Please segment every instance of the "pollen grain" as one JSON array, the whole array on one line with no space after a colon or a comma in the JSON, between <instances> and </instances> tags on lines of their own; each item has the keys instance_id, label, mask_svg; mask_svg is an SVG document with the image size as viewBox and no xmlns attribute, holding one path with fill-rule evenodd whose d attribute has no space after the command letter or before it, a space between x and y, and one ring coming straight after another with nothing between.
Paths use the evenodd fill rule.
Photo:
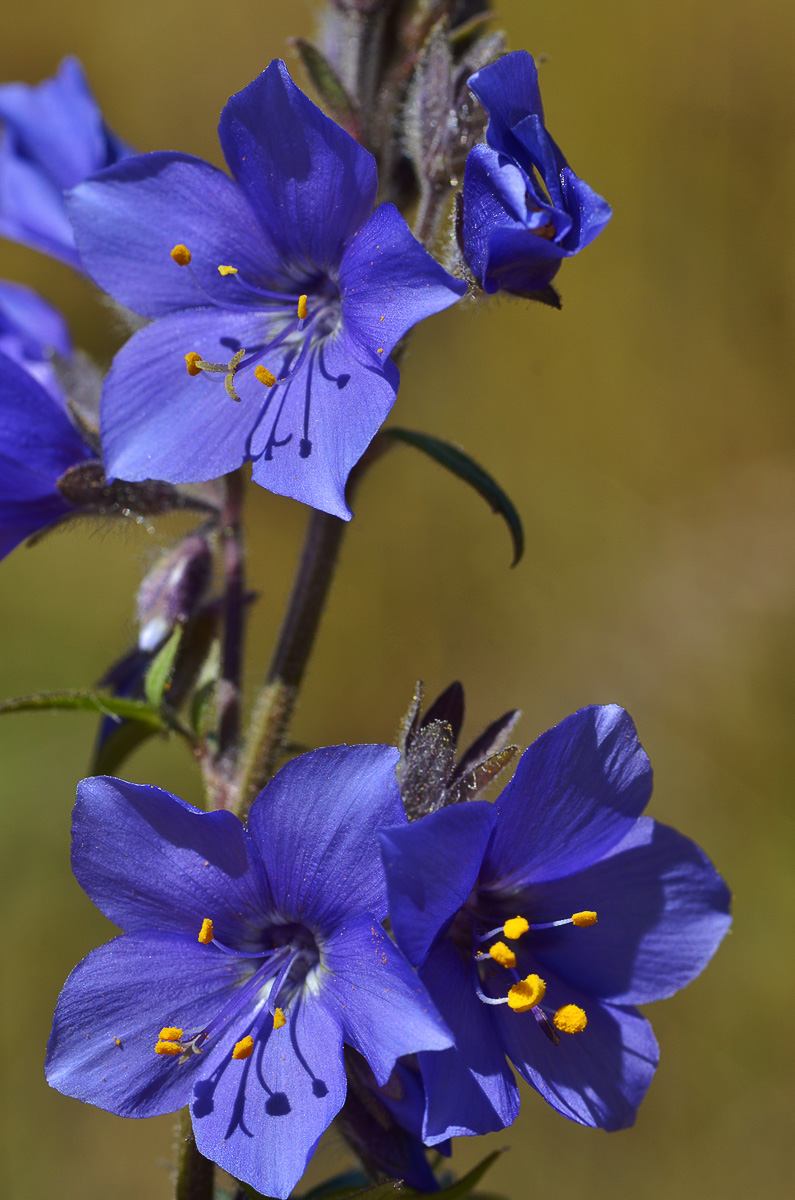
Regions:
<instances>
[{"instance_id":1,"label":"pollen grain","mask_svg":"<svg viewBox=\"0 0 795 1200\"><path fill-rule=\"evenodd\" d=\"M489 954L491 958L502 966L508 969L513 969L516 965L516 954L503 942L499 941L489 948Z\"/></svg>"},{"instance_id":2,"label":"pollen grain","mask_svg":"<svg viewBox=\"0 0 795 1200\"><path fill-rule=\"evenodd\" d=\"M201 369L197 364L202 361L202 356L196 352L189 352L184 356L188 374L195 377L201 373Z\"/></svg>"},{"instance_id":3,"label":"pollen grain","mask_svg":"<svg viewBox=\"0 0 795 1200\"><path fill-rule=\"evenodd\" d=\"M176 244L169 253L175 263L181 267L188 266L191 262L192 255L188 247L183 244Z\"/></svg>"},{"instance_id":4,"label":"pollen grain","mask_svg":"<svg viewBox=\"0 0 795 1200\"><path fill-rule=\"evenodd\" d=\"M597 923L597 912L589 910L583 910L573 914L571 919L573 924L578 927L587 927Z\"/></svg>"},{"instance_id":5,"label":"pollen grain","mask_svg":"<svg viewBox=\"0 0 795 1200\"><path fill-rule=\"evenodd\" d=\"M546 982L536 974L531 974L523 980L513 985L508 994L508 1003L510 1008L517 1013L523 1013L529 1011L543 1000L546 990Z\"/></svg>"},{"instance_id":6,"label":"pollen grain","mask_svg":"<svg viewBox=\"0 0 795 1200\"><path fill-rule=\"evenodd\" d=\"M249 1035L236 1043L232 1052L232 1059L239 1060L247 1059L253 1053L254 1047L254 1039Z\"/></svg>"},{"instance_id":7,"label":"pollen grain","mask_svg":"<svg viewBox=\"0 0 795 1200\"><path fill-rule=\"evenodd\" d=\"M214 937L213 924L212 920L209 918L205 918L202 923L201 929L198 936L198 941L202 944L208 944L212 942Z\"/></svg>"},{"instance_id":8,"label":"pollen grain","mask_svg":"<svg viewBox=\"0 0 795 1200\"><path fill-rule=\"evenodd\" d=\"M504 935L511 940L518 940L529 928L529 922L521 915L506 921L503 927Z\"/></svg>"}]
</instances>

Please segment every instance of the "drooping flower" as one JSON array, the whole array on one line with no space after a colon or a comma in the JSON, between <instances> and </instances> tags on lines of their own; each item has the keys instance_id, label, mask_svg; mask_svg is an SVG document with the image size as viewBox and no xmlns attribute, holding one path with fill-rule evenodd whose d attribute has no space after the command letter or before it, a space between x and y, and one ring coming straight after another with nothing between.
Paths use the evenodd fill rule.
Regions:
<instances>
[{"instance_id":1,"label":"drooping flower","mask_svg":"<svg viewBox=\"0 0 795 1200\"><path fill-rule=\"evenodd\" d=\"M554 1108L577 1123L613 1130L630 1125L653 1076L659 1053L651 1027L635 1006L672 995L701 972L729 927L729 891L699 847L673 830L641 814L651 794L651 769L629 716L617 706L584 708L539 738L524 754L513 778L494 805L478 801L448 807L405 827L381 831L393 931L455 1036L456 1048L418 1056L427 1095L423 1137L430 1144L454 1135L485 1133L510 1123L518 1113L519 1093L505 1057Z\"/></svg>"},{"instance_id":2,"label":"drooping flower","mask_svg":"<svg viewBox=\"0 0 795 1200\"><path fill-rule=\"evenodd\" d=\"M58 481L67 471L96 457L71 418L48 354L52 350L64 355L71 354L70 337L60 314L29 289L4 282L0 283L0 559L22 542L76 511L58 488Z\"/></svg>"},{"instance_id":3,"label":"drooping flower","mask_svg":"<svg viewBox=\"0 0 795 1200\"><path fill-rule=\"evenodd\" d=\"M398 341L416 322L453 304L465 290L416 242L395 206L383 204L371 213L378 185L374 158L303 95L279 60L225 105L219 124L220 142L234 179L201 160L177 153L158 153L127 160L74 190L69 205L83 262L98 284L129 309L156 320L133 336L117 356L106 383L102 414L103 449L109 473L121 479L191 482L219 477L251 459L256 483L347 519L350 515L344 494L347 477L389 412L398 388L398 369L389 357Z\"/></svg>"},{"instance_id":4,"label":"drooping flower","mask_svg":"<svg viewBox=\"0 0 795 1200\"><path fill-rule=\"evenodd\" d=\"M476 145L468 155L464 176L462 233L465 258L483 288L488 294L503 290L520 293L542 291L556 275L563 259L577 254L601 232L612 216L610 206L573 172L546 129L535 63L526 51L512 52L471 76L468 84L488 113L487 145Z\"/></svg>"},{"instance_id":5,"label":"drooping flower","mask_svg":"<svg viewBox=\"0 0 795 1200\"><path fill-rule=\"evenodd\" d=\"M88 85L82 66L75 57L64 58L55 77L34 86L17 83L0 86L0 119L5 123L0 143L0 235L57 257L79 270L81 265L64 203L63 192L130 153L130 149L107 127Z\"/></svg>"},{"instance_id":6,"label":"drooping flower","mask_svg":"<svg viewBox=\"0 0 795 1200\"><path fill-rule=\"evenodd\" d=\"M385 883L374 831L378 825L405 820L394 774L397 752L388 746L343 746L307 753L284 766L251 807L247 828L228 811L200 812L164 791L108 778L89 779L80 785L73 820L73 866L77 879L102 912L127 932L89 954L69 977L57 1004L46 1067L48 1081L60 1091L121 1115L140 1117L171 1112L189 1103L199 1151L267 1195L286 1197L301 1175L320 1137L345 1100L344 1040L364 1056L379 1084L387 1082L398 1056L452 1044L420 981L380 926L386 911Z\"/></svg>"}]
</instances>

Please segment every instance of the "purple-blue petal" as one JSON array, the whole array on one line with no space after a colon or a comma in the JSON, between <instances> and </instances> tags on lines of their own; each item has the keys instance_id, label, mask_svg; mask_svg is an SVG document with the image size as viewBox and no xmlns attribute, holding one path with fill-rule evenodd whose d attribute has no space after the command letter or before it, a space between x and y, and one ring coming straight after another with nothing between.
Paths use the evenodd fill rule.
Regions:
<instances>
[{"instance_id":1,"label":"purple-blue petal","mask_svg":"<svg viewBox=\"0 0 795 1200\"><path fill-rule=\"evenodd\" d=\"M466 291L466 284L448 274L413 236L404 218L392 204L381 204L349 243L339 268L339 283L342 302L342 315L345 326L373 354L388 355L405 333L421 320L445 309L457 302Z\"/></svg>"},{"instance_id":2,"label":"purple-blue petal","mask_svg":"<svg viewBox=\"0 0 795 1200\"><path fill-rule=\"evenodd\" d=\"M398 827L378 831L386 875L390 918L397 943L414 967L421 964L440 929L464 903L475 886L483 857L496 817L496 809L486 802L475 801L445 808L418 821Z\"/></svg>"},{"instance_id":3,"label":"purple-blue petal","mask_svg":"<svg viewBox=\"0 0 795 1200\"><path fill-rule=\"evenodd\" d=\"M176 932L197 940L204 918L212 918L216 938L227 945L256 944L264 922L259 863L242 823L228 811L202 812L160 788L129 783L110 777L93 777L80 782L72 821L72 866L79 883L102 912L122 929Z\"/></svg>"},{"instance_id":4,"label":"purple-blue petal","mask_svg":"<svg viewBox=\"0 0 795 1200\"><path fill-rule=\"evenodd\" d=\"M214 479L241 466L250 456L252 434L274 400L249 369L239 370L234 383L242 402L237 403L226 394L223 374L188 375L184 355L194 350L214 362L227 362L239 346L250 348L268 339L268 318L262 313L229 313L211 308L172 314L140 330L118 352L104 386L101 413L103 454L108 477L135 481L155 479L176 483Z\"/></svg>"},{"instance_id":5,"label":"purple-blue petal","mask_svg":"<svg viewBox=\"0 0 795 1200\"><path fill-rule=\"evenodd\" d=\"M515 774L496 802L498 817L484 863L481 886L501 894L575 872L599 860L630 832L651 796L652 772L630 716L616 704L583 708L538 738L524 753Z\"/></svg>"},{"instance_id":6,"label":"purple-blue petal","mask_svg":"<svg viewBox=\"0 0 795 1200\"><path fill-rule=\"evenodd\" d=\"M368 1062L379 1085L386 1084L398 1058L423 1050L442 1050L453 1044L450 1032L439 1016L424 986L374 916L354 916L344 921L323 945L321 962L327 973L323 980L323 994L327 1004L335 1009L342 1023L346 1041L357 1049Z\"/></svg>"},{"instance_id":7,"label":"purple-blue petal","mask_svg":"<svg viewBox=\"0 0 795 1200\"><path fill-rule=\"evenodd\" d=\"M212 947L175 934L147 932L122 935L91 952L71 973L59 997L48 1046L45 1072L48 1083L58 1091L123 1116L144 1117L173 1112L188 1103L196 1074L208 1067L208 1055L195 1055L189 1062L179 1063L176 1058L156 1055L154 1049L162 1026L178 1026L188 1035L203 1028L228 1002L248 965L246 960L233 959Z\"/></svg>"},{"instance_id":8,"label":"purple-blue petal","mask_svg":"<svg viewBox=\"0 0 795 1200\"><path fill-rule=\"evenodd\" d=\"M491 1007L494 1024L506 1053L522 1076L561 1114L580 1124L612 1131L632 1126L638 1108L652 1080L659 1058L659 1049L650 1024L636 1009L602 1004L547 972L544 977L547 987L543 1008L551 1014L565 1004L579 1005L586 1013L588 1026L579 1034L561 1034L559 1045L553 1045L531 1013L516 1013L506 1005Z\"/></svg>"},{"instance_id":9,"label":"purple-blue petal","mask_svg":"<svg viewBox=\"0 0 795 1200\"><path fill-rule=\"evenodd\" d=\"M346 243L363 224L373 206L377 188L377 172L374 158L295 87L284 63L275 59L259 77L229 100L220 117L219 138L229 168L243 187L263 229L267 231L297 279L311 279L319 271L334 270L339 264Z\"/></svg>"},{"instance_id":10,"label":"purple-blue petal","mask_svg":"<svg viewBox=\"0 0 795 1200\"><path fill-rule=\"evenodd\" d=\"M612 1004L640 1004L668 997L693 980L711 959L731 923L729 889L700 847L673 829L642 816L629 834L600 861L566 878L549 881L531 890L526 903L533 921L544 922L587 909L598 912L598 924L587 928L565 926L536 934L527 951L538 965L527 966L543 975L547 968L584 991ZM525 938L519 945L520 956L524 950Z\"/></svg>"},{"instance_id":11,"label":"purple-blue petal","mask_svg":"<svg viewBox=\"0 0 795 1200\"><path fill-rule=\"evenodd\" d=\"M342 920L355 914L374 913L380 920L386 913L386 888L375 830L384 824L397 824L405 818L394 771L399 751L387 745L331 746L304 754L285 764L252 804L247 826L264 864L272 907L283 919L307 922L322 932L333 932Z\"/></svg>"},{"instance_id":12,"label":"purple-blue petal","mask_svg":"<svg viewBox=\"0 0 795 1200\"><path fill-rule=\"evenodd\" d=\"M48 351L54 351L66 358L72 353L72 343L65 320L58 310L44 300L32 288L0 279L0 337L12 335L20 339L22 351L27 359L42 360Z\"/></svg>"},{"instance_id":13,"label":"purple-blue petal","mask_svg":"<svg viewBox=\"0 0 795 1200\"><path fill-rule=\"evenodd\" d=\"M515 144L512 133L514 127L530 114L536 114L543 124L544 117L536 67L532 57L527 51L517 51L506 55L472 75L468 81L468 85L478 98L489 115L487 134L489 145L514 157Z\"/></svg>"},{"instance_id":14,"label":"purple-blue petal","mask_svg":"<svg viewBox=\"0 0 795 1200\"><path fill-rule=\"evenodd\" d=\"M185 154L158 152L124 160L72 190L66 200L84 267L97 283L126 307L147 317L157 317L182 309L211 305L214 299L220 309L261 307L261 300L240 286L233 275L220 276L218 265L234 266L250 281L270 288L290 285L272 243L260 225L242 189L223 172L200 159ZM188 246L192 256L190 267L180 267L170 256L176 244Z\"/></svg>"},{"instance_id":15,"label":"purple-blue petal","mask_svg":"<svg viewBox=\"0 0 795 1200\"><path fill-rule=\"evenodd\" d=\"M290 383L274 390L272 401L251 437L249 453L253 460L253 480L270 491L293 498L347 521L352 515L344 494L348 476L383 423L394 402L399 384L398 369L386 355L379 356L362 345L343 327L311 350L302 368Z\"/></svg>"},{"instance_id":16,"label":"purple-blue petal","mask_svg":"<svg viewBox=\"0 0 795 1200\"><path fill-rule=\"evenodd\" d=\"M611 218L612 210L605 200L583 180L579 179L568 166L561 171L562 195L566 210L572 218L572 228L563 241L568 253L576 253L592 242L605 227Z\"/></svg>"},{"instance_id":17,"label":"purple-blue petal","mask_svg":"<svg viewBox=\"0 0 795 1200\"><path fill-rule=\"evenodd\" d=\"M286 1026L263 1033L252 1032L255 1042L253 1054L245 1060L231 1059L232 1044L246 1032L245 1028L228 1033L214 1056L214 1070L196 1081L191 1107L193 1130L200 1153L265 1195L285 1200L300 1178L320 1138L345 1101L346 1081L342 1055L342 1030L336 1017L320 997L305 990L288 1010Z\"/></svg>"},{"instance_id":18,"label":"purple-blue petal","mask_svg":"<svg viewBox=\"0 0 795 1200\"><path fill-rule=\"evenodd\" d=\"M427 1144L434 1145L452 1136L471 1136L498 1130L512 1123L519 1111L519 1092L492 1022L492 1008L479 1001L474 989L475 973L474 963L464 963L459 952L449 940L441 939L419 972L438 1009L452 1030L456 1040L455 1047L436 1053L423 1053L418 1058L428 1101L422 1135Z\"/></svg>"},{"instance_id":19,"label":"purple-blue petal","mask_svg":"<svg viewBox=\"0 0 795 1200\"><path fill-rule=\"evenodd\" d=\"M9 239L51 255L80 270L80 261L74 239L74 234L65 209L63 192L39 166L21 157L12 131L6 128L0 138L0 234Z\"/></svg>"},{"instance_id":20,"label":"purple-blue petal","mask_svg":"<svg viewBox=\"0 0 795 1200\"><path fill-rule=\"evenodd\" d=\"M131 152L106 126L77 59L65 58L55 77L35 86L12 84L0 87L0 117L6 124L0 148L0 234L53 255L79 269L80 264L71 227L65 213L63 191Z\"/></svg>"}]
</instances>

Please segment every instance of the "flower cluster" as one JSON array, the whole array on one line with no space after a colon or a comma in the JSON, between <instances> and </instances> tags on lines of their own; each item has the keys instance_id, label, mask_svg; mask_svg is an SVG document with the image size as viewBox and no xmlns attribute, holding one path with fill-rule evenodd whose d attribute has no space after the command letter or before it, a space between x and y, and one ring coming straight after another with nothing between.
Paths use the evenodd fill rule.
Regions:
<instances>
[{"instance_id":1,"label":"flower cluster","mask_svg":"<svg viewBox=\"0 0 795 1200\"><path fill-rule=\"evenodd\" d=\"M343 1041L365 1058L379 1095L401 1125L430 1145L507 1126L519 1112L518 1090L506 1058L561 1113L582 1124L614 1129L629 1125L656 1069L658 1050L650 1024L633 1006L670 995L701 972L728 928L729 893L711 863L692 842L641 814L650 796L652 774L627 713L612 706L582 710L534 742L495 805L483 801L455 802L408 824L395 778L396 752L385 746L338 747L305 754L284 767L253 804L246 827L227 812L203 813L156 789L99 778L81 784L73 822L73 868L94 903L127 932L93 953L70 975L57 1007L47 1060L47 1079L59 1090L123 1115L145 1117L190 1105L197 1144L203 1153L268 1195L288 1196L319 1138L346 1100ZM420 1076L399 1058L416 1053ZM389 914L397 948L381 926Z\"/></svg>"},{"instance_id":2,"label":"flower cluster","mask_svg":"<svg viewBox=\"0 0 795 1200\"><path fill-rule=\"evenodd\" d=\"M615 706L584 708L535 742L494 805L480 798L519 751L507 742L519 714L509 710L458 756L465 698L455 683L422 716L419 687L396 747L368 745L320 748L287 761L287 728L350 511L349 479L392 441L380 431L397 397L402 343L414 326L460 301L500 291L549 300L558 267L594 239L611 218L607 203L574 174L546 130L534 61L524 51L505 55L503 35L483 33L482 4L451 0L420 6L356 0L330 6L322 49L298 42L305 67L338 123L307 98L278 59L222 108L218 133L228 172L178 151L137 155L108 129L75 59L42 84L0 86L0 234L60 258L97 283L133 329L106 376L73 346L62 316L25 287L0 281L0 554L76 514L156 515L183 507L204 519L161 552L137 594L138 645L105 674L101 692L78 697L104 714L92 777L80 784L73 816L72 868L89 897L124 932L79 963L59 996L45 1064L48 1082L61 1092L122 1116L147 1117L189 1107L197 1151L261 1193L286 1200L333 1119L372 1179L404 1179L422 1192L440 1187L424 1147L449 1152L449 1138L498 1130L515 1119L520 1099L512 1065L557 1111L581 1124L613 1130L630 1125L657 1066L657 1042L636 1005L671 995L701 972L728 928L729 891L709 861L693 843L644 815L652 772L627 713ZM254 483L317 509L256 716L244 727L245 570L242 468L249 463ZM142 739L159 730L180 734L200 763L210 811L109 775ZM392 429L462 476L506 516L519 555L522 525L511 503L481 467L437 437ZM440 236L455 196L458 219L443 251Z\"/></svg>"}]
</instances>

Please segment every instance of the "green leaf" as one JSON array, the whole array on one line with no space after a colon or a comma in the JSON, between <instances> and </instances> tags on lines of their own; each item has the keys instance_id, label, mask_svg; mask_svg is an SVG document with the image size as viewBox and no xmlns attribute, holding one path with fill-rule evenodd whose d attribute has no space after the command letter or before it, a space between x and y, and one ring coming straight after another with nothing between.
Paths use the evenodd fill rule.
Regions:
<instances>
[{"instance_id":1,"label":"green leaf","mask_svg":"<svg viewBox=\"0 0 795 1200\"><path fill-rule=\"evenodd\" d=\"M177 654L182 640L184 629L183 625L178 625L164 645L154 658L146 673L144 688L146 698L150 705L157 710L162 706L165 693L170 683Z\"/></svg>"},{"instance_id":2,"label":"green leaf","mask_svg":"<svg viewBox=\"0 0 795 1200\"><path fill-rule=\"evenodd\" d=\"M392 427L382 430L382 435L394 438L420 450L467 483L486 500L494 512L502 516L508 526L513 545L514 556L511 566L517 565L524 552L524 533L520 517L513 503L492 477L477 463L460 449L432 435L402 428Z\"/></svg>"},{"instance_id":3,"label":"green leaf","mask_svg":"<svg viewBox=\"0 0 795 1200\"><path fill-rule=\"evenodd\" d=\"M162 716L146 702L115 696L111 694L94 690L71 690L59 692L48 692L10 699L0 703L0 714L25 711L66 710L87 711L126 720L138 721L155 731L171 727Z\"/></svg>"},{"instance_id":4,"label":"green leaf","mask_svg":"<svg viewBox=\"0 0 795 1200\"><path fill-rule=\"evenodd\" d=\"M357 123L356 109L347 91L334 69L322 53L314 44L300 37L289 39L298 52L305 70L320 98L337 121L349 128Z\"/></svg>"}]
</instances>

